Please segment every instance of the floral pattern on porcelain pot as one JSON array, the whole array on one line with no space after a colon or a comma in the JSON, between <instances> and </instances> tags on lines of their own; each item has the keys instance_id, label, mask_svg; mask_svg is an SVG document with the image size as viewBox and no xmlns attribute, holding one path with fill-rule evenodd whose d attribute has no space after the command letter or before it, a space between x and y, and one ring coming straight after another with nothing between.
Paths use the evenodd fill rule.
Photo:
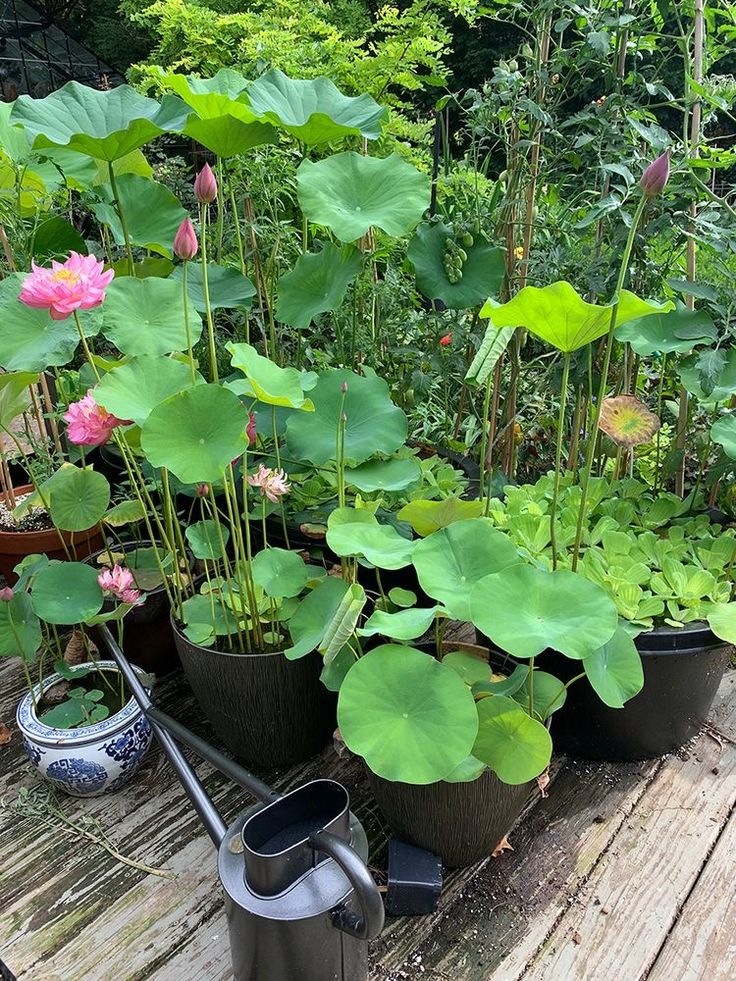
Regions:
<instances>
[{"instance_id":1,"label":"floral pattern on porcelain pot","mask_svg":"<svg viewBox=\"0 0 736 981\"><path fill-rule=\"evenodd\" d=\"M149 748L152 740L152 730L150 724L135 700L131 699L121 711L94 725L75 729L55 729L45 725L36 717L30 692L19 703L16 717L28 758L40 774L61 790L75 797L96 796L122 787L135 773ZM85 665L117 672L115 661L101 661ZM55 673L44 680L44 688L63 679ZM34 688L34 697L39 698L40 685ZM145 672L136 667L136 672L144 677Z\"/></svg>"}]
</instances>

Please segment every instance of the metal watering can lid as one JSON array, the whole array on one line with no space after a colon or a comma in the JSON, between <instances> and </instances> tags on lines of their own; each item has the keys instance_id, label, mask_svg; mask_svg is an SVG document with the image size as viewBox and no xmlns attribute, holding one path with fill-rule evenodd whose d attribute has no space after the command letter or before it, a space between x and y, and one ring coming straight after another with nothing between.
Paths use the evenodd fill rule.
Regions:
<instances>
[{"instance_id":1,"label":"metal watering can lid","mask_svg":"<svg viewBox=\"0 0 736 981\"><path fill-rule=\"evenodd\" d=\"M382 898L365 864L368 853L367 837L359 821L349 810L349 797L344 787L333 780L315 780L265 806L257 805L242 815L228 828L219 850L218 867L222 884L231 901L254 916L273 921L289 921L307 919L327 913L338 930L365 940L377 936L383 927L384 911ZM355 896L360 913L344 905L351 895Z\"/></svg>"},{"instance_id":2,"label":"metal watering can lid","mask_svg":"<svg viewBox=\"0 0 736 981\"><path fill-rule=\"evenodd\" d=\"M346 842L350 842L349 795L342 785L329 779L320 779L309 782L259 810L245 821L241 834L244 858L244 875L246 884L251 891L261 896L272 896L281 893L297 882L305 874L328 857L309 843L310 836L322 831L330 832Z\"/></svg>"}]
</instances>

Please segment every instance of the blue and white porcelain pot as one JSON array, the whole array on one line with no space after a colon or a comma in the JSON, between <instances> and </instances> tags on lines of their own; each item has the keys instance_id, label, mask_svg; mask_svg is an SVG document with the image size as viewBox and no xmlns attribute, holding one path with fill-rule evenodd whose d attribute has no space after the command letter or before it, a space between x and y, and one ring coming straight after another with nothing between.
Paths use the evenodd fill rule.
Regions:
<instances>
[{"instance_id":1,"label":"blue and white porcelain pot","mask_svg":"<svg viewBox=\"0 0 736 981\"><path fill-rule=\"evenodd\" d=\"M27 755L40 774L61 790L75 797L91 797L120 788L134 775L152 742L151 726L135 700L131 699L121 711L94 725L72 729L56 729L45 725L36 717L30 692L19 703L16 717ZM117 674L118 670L114 660L84 664ZM60 675L54 674L44 680L44 689L63 679ZM41 685L34 688L34 698L39 698ZM145 673L139 668L135 668L138 674L145 677Z\"/></svg>"}]
</instances>

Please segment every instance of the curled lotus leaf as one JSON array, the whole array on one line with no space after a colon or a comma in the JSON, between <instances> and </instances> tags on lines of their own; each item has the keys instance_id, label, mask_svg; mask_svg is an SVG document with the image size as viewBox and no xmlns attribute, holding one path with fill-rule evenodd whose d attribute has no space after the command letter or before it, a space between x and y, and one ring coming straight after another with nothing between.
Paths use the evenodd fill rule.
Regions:
<instances>
[{"instance_id":1,"label":"curled lotus leaf","mask_svg":"<svg viewBox=\"0 0 736 981\"><path fill-rule=\"evenodd\" d=\"M602 403L599 424L600 429L618 445L627 449L650 442L655 433L660 429L661 424L660 419L635 397L630 395L622 395L605 399Z\"/></svg>"}]
</instances>

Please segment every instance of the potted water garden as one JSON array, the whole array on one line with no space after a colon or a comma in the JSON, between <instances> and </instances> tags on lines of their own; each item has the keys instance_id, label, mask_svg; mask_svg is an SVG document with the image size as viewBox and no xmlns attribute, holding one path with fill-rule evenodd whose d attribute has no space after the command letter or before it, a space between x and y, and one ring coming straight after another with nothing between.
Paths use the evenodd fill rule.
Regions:
<instances>
[{"instance_id":1,"label":"potted water garden","mask_svg":"<svg viewBox=\"0 0 736 981\"><path fill-rule=\"evenodd\" d=\"M101 622L113 623L122 637L124 616L143 599L129 572L118 566L100 573L84 563L49 559L46 555L30 555L16 567L16 585L0 590L0 640L2 657L18 657L29 689L18 705L16 720L29 761L44 778L72 796L94 796L120 788L135 774L151 743L152 733L149 723L127 689L114 661L101 659L88 630ZM102 609L108 601L114 606L106 612ZM144 680L142 669L135 668Z\"/></svg>"}]
</instances>

